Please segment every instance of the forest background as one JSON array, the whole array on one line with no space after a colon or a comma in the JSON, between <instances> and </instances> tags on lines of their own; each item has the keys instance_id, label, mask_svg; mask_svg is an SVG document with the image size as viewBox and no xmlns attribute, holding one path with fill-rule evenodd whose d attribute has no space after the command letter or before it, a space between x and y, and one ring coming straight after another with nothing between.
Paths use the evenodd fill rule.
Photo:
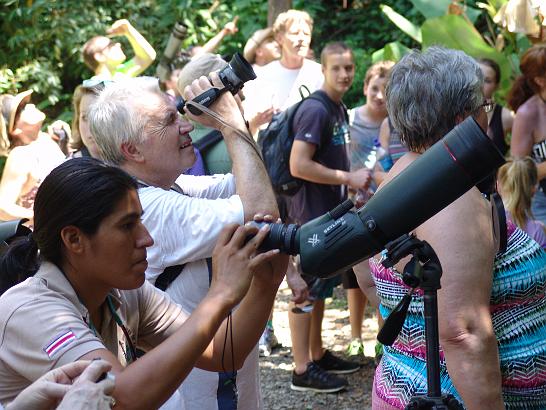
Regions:
<instances>
[{"instance_id":1,"label":"forest background","mask_svg":"<svg viewBox=\"0 0 546 410\"><path fill-rule=\"evenodd\" d=\"M72 94L75 87L91 75L81 58L81 46L92 36L102 34L117 19L126 18L143 34L156 50L158 57L152 66L146 70L145 75L154 75L159 57L163 52L172 28L176 22L183 22L188 28L188 36L182 43L183 48L203 44L235 16L239 16L237 33L224 39L217 52L228 56L241 49L255 30L267 26L268 10L275 1L257 0L26 0L0 0L0 93L15 93L31 88L35 93L34 102L48 114L48 118L70 120ZM484 54L497 60L509 78L518 71L518 56L531 44L524 35L512 35L493 23L491 18L507 0L473 1L427 0L292 0L292 7L308 11L315 21L312 47L318 57L324 45L331 41L344 41L354 49L357 67L354 85L344 100L349 107L363 103L362 84L364 73L372 62L383 57L397 59L411 48L419 48L435 43L463 49L473 55ZM115 40L121 41L129 57L131 48L123 37ZM499 47L498 40L500 35L504 41Z\"/></svg>"}]
</instances>

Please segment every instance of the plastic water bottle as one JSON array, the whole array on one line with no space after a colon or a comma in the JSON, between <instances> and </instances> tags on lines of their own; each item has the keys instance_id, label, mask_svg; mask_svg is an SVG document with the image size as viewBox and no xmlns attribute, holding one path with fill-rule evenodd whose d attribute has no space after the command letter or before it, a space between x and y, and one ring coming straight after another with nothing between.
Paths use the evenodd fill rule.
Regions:
<instances>
[{"instance_id":1,"label":"plastic water bottle","mask_svg":"<svg viewBox=\"0 0 546 410\"><path fill-rule=\"evenodd\" d=\"M368 169L373 170L377 161L377 148L374 143L374 146L370 151L364 162L364 164Z\"/></svg>"},{"instance_id":2,"label":"plastic water bottle","mask_svg":"<svg viewBox=\"0 0 546 410\"><path fill-rule=\"evenodd\" d=\"M375 138L374 142L376 160L381 166L385 172L387 172L391 169L393 165L393 161L390 155L387 150L384 149L380 144L377 138L376 140Z\"/></svg>"}]
</instances>

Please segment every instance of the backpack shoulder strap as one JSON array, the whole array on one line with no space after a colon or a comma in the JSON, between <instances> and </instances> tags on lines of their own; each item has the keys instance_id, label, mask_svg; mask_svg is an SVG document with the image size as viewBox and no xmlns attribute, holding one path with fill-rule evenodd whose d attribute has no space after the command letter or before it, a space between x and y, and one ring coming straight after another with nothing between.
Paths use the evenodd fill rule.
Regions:
<instances>
[{"instance_id":1,"label":"backpack shoulder strap","mask_svg":"<svg viewBox=\"0 0 546 410\"><path fill-rule=\"evenodd\" d=\"M327 110L329 115L329 134L332 134L334 125L335 118L337 114L336 109L338 107L334 107L334 104L328 97L324 92L314 91L308 98L316 100L321 102ZM346 106L342 103L344 114L346 121L348 121L348 117L347 110Z\"/></svg>"},{"instance_id":2,"label":"backpack shoulder strap","mask_svg":"<svg viewBox=\"0 0 546 410\"><path fill-rule=\"evenodd\" d=\"M172 282L180 275L184 268L186 264L180 264L182 265L177 265L166 267L164 271L158 276L155 282L155 286L163 291L165 291Z\"/></svg>"},{"instance_id":3,"label":"backpack shoulder strap","mask_svg":"<svg viewBox=\"0 0 546 410\"><path fill-rule=\"evenodd\" d=\"M298 89L301 99L303 100L307 98L312 94L309 89L306 85L302 84L303 85L300 85ZM304 90L306 94L305 96L304 94Z\"/></svg>"}]
</instances>

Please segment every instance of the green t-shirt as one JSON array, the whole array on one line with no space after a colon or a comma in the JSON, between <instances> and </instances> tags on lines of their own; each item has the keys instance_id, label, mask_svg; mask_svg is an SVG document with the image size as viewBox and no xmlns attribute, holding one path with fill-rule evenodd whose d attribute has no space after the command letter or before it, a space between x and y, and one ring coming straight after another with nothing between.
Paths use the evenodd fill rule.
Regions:
<instances>
[{"instance_id":1,"label":"green t-shirt","mask_svg":"<svg viewBox=\"0 0 546 410\"><path fill-rule=\"evenodd\" d=\"M134 77L138 76L137 71L140 67L137 67L137 66L134 59L125 62L116 67L116 68L112 76L112 78L116 79L117 78L130 77Z\"/></svg>"}]
</instances>

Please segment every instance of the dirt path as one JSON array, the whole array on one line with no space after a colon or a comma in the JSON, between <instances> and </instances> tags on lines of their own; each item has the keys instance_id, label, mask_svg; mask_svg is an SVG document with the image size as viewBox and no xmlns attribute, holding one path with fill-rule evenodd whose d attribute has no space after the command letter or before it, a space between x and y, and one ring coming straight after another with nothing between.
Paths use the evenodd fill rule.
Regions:
<instances>
[{"instance_id":1,"label":"dirt path","mask_svg":"<svg viewBox=\"0 0 546 410\"><path fill-rule=\"evenodd\" d=\"M292 368L291 345L288 321L287 308L291 293L284 283L277 296L274 314L274 328L279 341L283 346L280 350L276 350L270 357L260 359L262 393L264 398L264 405L266 410L292 409L297 410L325 410L329 409L342 410L364 410L371 408L371 392L374 368L371 358L359 372L348 376L350 386L346 391L335 394L321 394L310 392L298 392L290 390L290 384ZM345 293L341 288L336 288L333 299L326 299L326 309L323 327L323 336L324 346L330 350L342 353L350 341L350 330ZM366 357L373 357L377 328L377 324L373 310L367 308L363 329L363 337Z\"/></svg>"}]
</instances>

